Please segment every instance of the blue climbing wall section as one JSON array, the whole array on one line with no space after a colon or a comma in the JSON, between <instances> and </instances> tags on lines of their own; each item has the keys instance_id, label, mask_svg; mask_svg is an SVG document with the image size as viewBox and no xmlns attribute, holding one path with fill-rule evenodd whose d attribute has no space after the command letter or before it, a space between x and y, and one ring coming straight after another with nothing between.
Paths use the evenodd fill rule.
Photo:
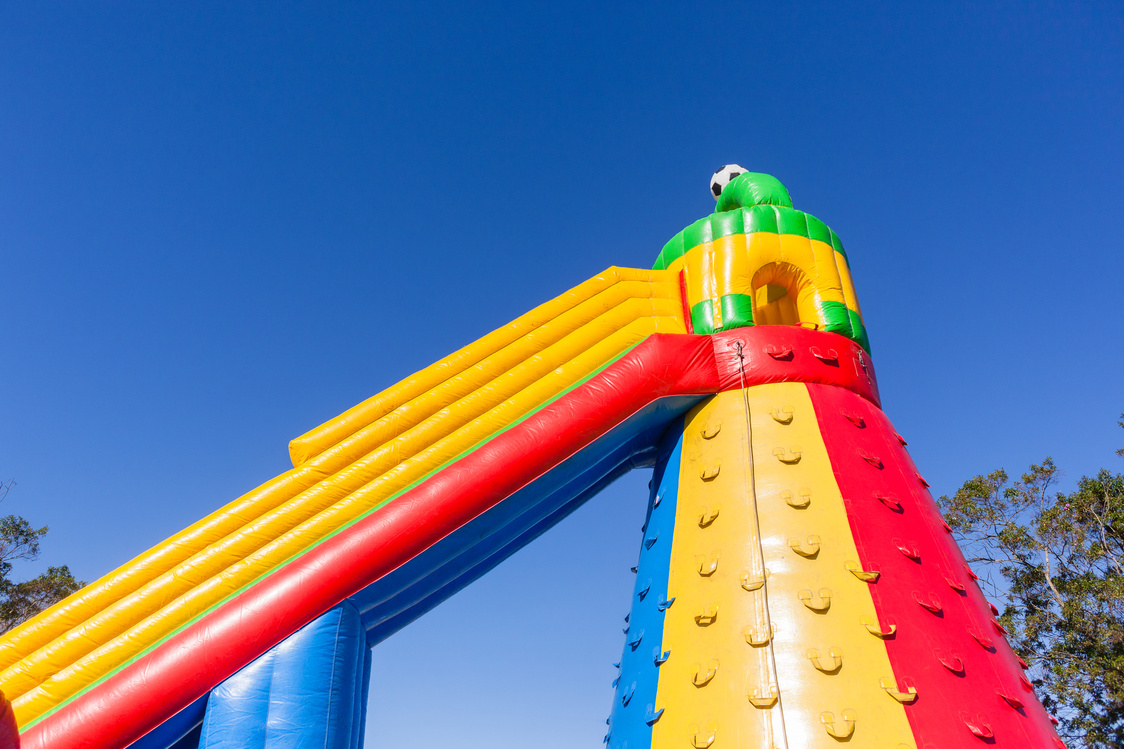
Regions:
<instances>
[{"instance_id":1,"label":"blue climbing wall section","mask_svg":"<svg viewBox=\"0 0 1124 749\"><path fill-rule=\"evenodd\" d=\"M662 711L655 709L659 667L669 655L662 651L664 612L674 599L668 599L668 578L676 509L684 421L681 417L673 423L663 438L654 472L639 559L636 568L637 577L630 611L626 618L625 642L608 731L605 740L610 749L637 749L651 747L652 726Z\"/></svg>"},{"instance_id":2,"label":"blue climbing wall section","mask_svg":"<svg viewBox=\"0 0 1124 749\"><path fill-rule=\"evenodd\" d=\"M356 608L347 601L318 618L215 688L209 697L198 745L199 749L357 749L361 748L371 661L364 628Z\"/></svg>"}]
</instances>

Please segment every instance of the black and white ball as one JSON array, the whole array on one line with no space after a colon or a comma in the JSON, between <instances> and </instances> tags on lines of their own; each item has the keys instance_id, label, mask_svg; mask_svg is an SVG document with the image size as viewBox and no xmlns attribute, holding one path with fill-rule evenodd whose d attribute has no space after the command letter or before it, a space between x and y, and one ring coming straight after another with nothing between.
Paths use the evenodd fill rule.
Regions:
<instances>
[{"instance_id":1,"label":"black and white ball","mask_svg":"<svg viewBox=\"0 0 1124 749\"><path fill-rule=\"evenodd\" d=\"M710 186L713 197L717 201L723 189L735 178L748 170L736 164L728 164L715 171L711 180Z\"/></svg>"}]
</instances>

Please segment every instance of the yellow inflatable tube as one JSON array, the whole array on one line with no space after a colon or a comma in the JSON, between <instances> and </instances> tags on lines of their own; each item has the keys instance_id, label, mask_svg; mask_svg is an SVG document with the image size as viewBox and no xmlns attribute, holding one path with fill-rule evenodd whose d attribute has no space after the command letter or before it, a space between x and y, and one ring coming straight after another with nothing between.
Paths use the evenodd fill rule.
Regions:
<instances>
[{"instance_id":1,"label":"yellow inflatable tube","mask_svg":"<svg viewBox=\"0 0 1124 749\"><path fill-rule=\"evenodd\" d=\"M679 298L677 276L671 272L612 267L562 295L536 308L512 322L348 410L339 416L295 439L290 442L290 454L294 465L299 465L367 425L392 412L399 406L450 380L510 345L532 346L551 324L564 328L573 322L559 320L564 314L590 300L595 300L593 307L606 311L618 297L597 297L604 291L623 284L627 298Z\"/></svg>"}]
</instances>

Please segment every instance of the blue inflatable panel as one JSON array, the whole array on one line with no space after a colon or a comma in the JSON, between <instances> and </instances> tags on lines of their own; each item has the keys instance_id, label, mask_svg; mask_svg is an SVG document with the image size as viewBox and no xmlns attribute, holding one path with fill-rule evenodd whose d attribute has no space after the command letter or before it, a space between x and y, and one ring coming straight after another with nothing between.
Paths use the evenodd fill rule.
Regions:
<instances>
[{"instance_id":1,"label":"blue inflatable panel","mask_svg":"<svg viewBox=\"0 0 1124 749\"><path fill-rule=\"evenodd\" d=\"M637 577L625 634L625 644L605 741L610 749L638 749L651 746L652 726L663 712L655 708L659 667L670 655L662 650L664 613L673 600L668 598L668 577L675 520L681 456L683 423L681 418L665 435L651 485L647 517L637 567Z\"/></svg>"},{"instance_id":2,"label":"blue inflatable panel","mask_svg":"<svg viewBox=\"0 0 1124 749\"><path fill-rule=\"evenodd\" d=\"M208 693L188 706L140 739L129 745L129 749L194 749L198 746L199 730L205 715Z\"/></svg>"},{"instance_id":3,"label":"blue inflatable panel","mask_svg":"<svg viewBox=\"0 0 1124 749\"><path fill-rule=\"evenodd\" d=\"M358 749L361 745L371 659L360 616L354 606L345 602L313 621L215 688L210 694L198 745L199 749Z\"/></svg>"}]
</instances>

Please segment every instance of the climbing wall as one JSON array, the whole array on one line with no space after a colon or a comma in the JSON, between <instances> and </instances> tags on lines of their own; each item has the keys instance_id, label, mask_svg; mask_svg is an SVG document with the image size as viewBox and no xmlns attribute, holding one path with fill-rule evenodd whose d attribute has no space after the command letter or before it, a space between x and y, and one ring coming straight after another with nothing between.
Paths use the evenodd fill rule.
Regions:
<instances>
[{"instance_id":1,"label":"climbing wall","mask_svg":"<svg viewBox=\"0 0 1124 749\"><path fill-rule=\"evenodd\" d=\"M611 748L666 747L856 747L913 749L979 746L983 743L1043 747L1060 743L972 578L903 444L880 410L861 396L836 387L783 381L720 393L697 406L665 436L653 482L607 743Z\"/></svg>"}]
</instances>

